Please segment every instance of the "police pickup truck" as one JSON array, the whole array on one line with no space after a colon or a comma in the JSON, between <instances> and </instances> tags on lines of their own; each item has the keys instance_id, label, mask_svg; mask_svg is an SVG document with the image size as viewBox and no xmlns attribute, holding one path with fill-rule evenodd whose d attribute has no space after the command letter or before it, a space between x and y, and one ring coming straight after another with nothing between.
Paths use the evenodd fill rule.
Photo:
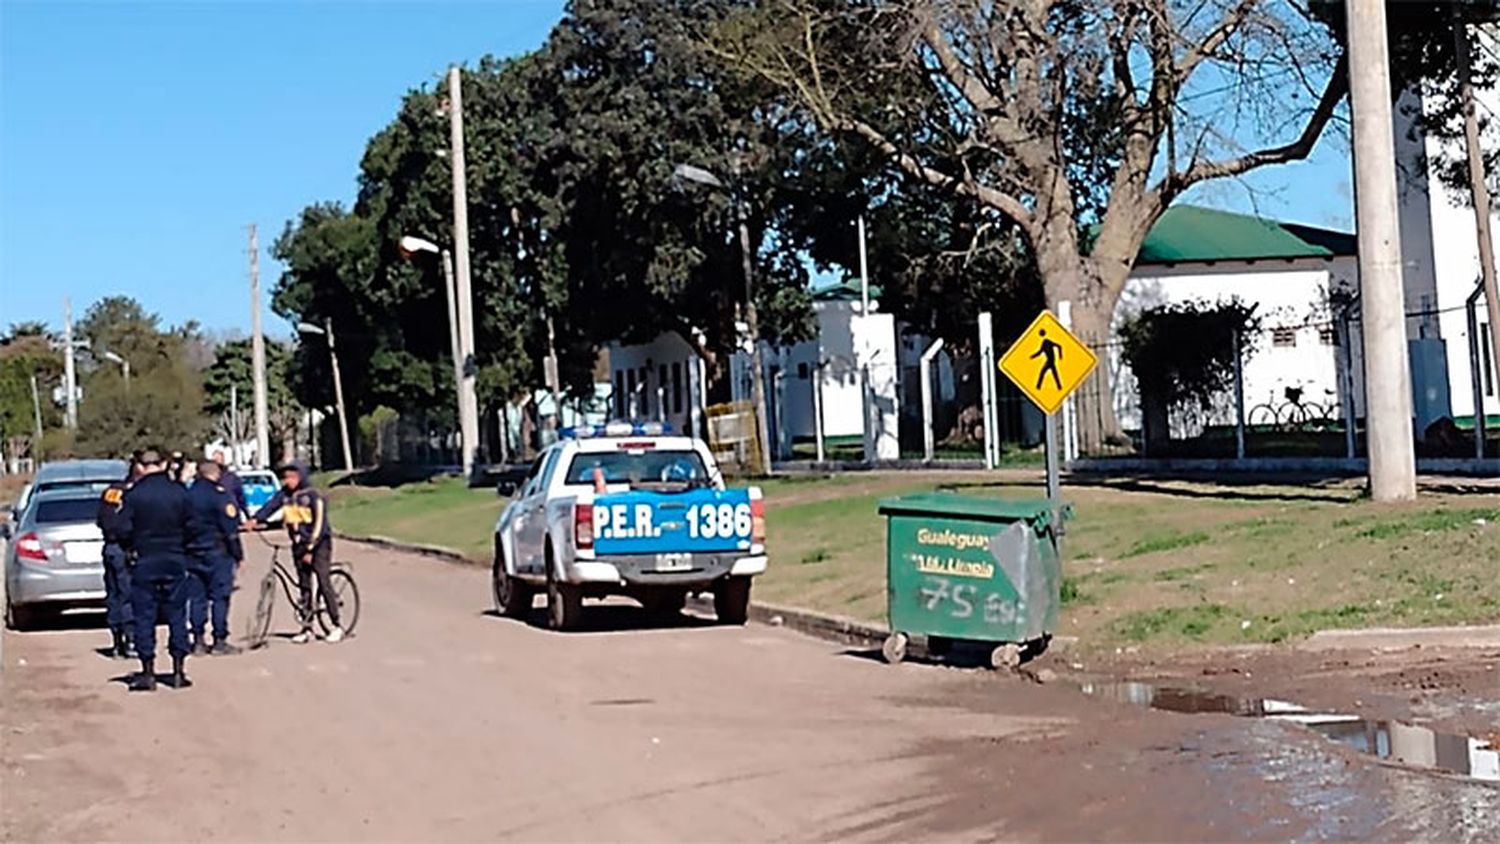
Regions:
<instances>
[{"instance_id":1,"label":"police pickup truck","mask_svg":"<svg viewBox=\"0 0 1500 844\"><path fill-rule=\"evenodd\" d=\"M764 503L759 488L726 488L711 453L700 439L671 435L670 427L655 423L613 423L608 425L563 429L560 440L543 451L519 486L501 484L500 493L514 495L495 526L492 582L496 610L507 617L525 617L537 592L546 591L549 626L558 630L575 628L581 619L582 599L624 594L637 600L650 612L671 615L682 609L689 594L712 592L717 617L726 624L746 622L752 577L766 570Z\"/></svg>"}]
</instances>

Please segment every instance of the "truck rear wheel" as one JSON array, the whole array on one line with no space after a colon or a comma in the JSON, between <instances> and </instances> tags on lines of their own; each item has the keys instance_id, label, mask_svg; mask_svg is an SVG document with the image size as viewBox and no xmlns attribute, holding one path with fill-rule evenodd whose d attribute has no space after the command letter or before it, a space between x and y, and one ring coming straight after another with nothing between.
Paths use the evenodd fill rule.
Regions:
<instances>
[{"instance_id":1,"label":"truck rear wheel","mask_svg":"<svg viewBox=\"0 0 1500 844\"><path fill-rule=\"evenodd\" d=\"M505 617L516 619L524 619L532 609L534 591L530 585L506 573L503 551L497 538L495 556L492 571L492 590L497 613Z\"/></svg>"},{"instance_id":2,"label":"truck rear wheel","mask_svg":"<svg viewBox=\"0 0 1500 844\"><path fill-rule=\"evenodd\" d=\"M561 631L576 629L579 625L582 614L582 591L578 586L558 581L551 559L551 553L549 548L547 564L548 571L547 594L548 624L551 629Z\"/></svg>"},{"instance_id":3,"label":"truck rear wheel","mask_svg":"<svg viewBox=\"0 0 1500 844\"><path fill-rule=\"evenodd\" d=\"M714 605L717 618L723 624L740 626L747 623L750 599L751 578L742 576L730 576L719 582L714 591Z\"/></svg>"}]
</instances>

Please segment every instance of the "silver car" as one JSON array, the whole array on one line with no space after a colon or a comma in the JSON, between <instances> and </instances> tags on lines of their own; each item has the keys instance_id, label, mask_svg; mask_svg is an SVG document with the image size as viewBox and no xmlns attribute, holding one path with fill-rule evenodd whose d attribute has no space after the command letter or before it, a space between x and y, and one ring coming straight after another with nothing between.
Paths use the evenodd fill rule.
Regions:
<instances>
[{"instance_id":1,"label":"silver car","mask_svg":"<svg viewBox=\"0 0 1500 844\"><path fill-rule=\"evenodd\" d=\"M15 518L19 519L26 509L32 497L41 492L56 489L85 488L101 493L106 485L126 477L127 467L126 461L109 459L84 459L44 463L37 471L31 482L25 486L14 506Z\"/></svg>"},{"instance_id":2,"label":"silver car","mask_svg":"<svg viewBox=\"0 0 1500 844\"><path fill-rule=\"evenodd\" d=\"M25 629L44 613L102 606L105 597L103 575L103 537L95 522L100 494L88 488L52 489L34 493L15 523L9 526L10 539L6 547L5 565L6 623L13 629Z\"/></svg>"}]
</instances>

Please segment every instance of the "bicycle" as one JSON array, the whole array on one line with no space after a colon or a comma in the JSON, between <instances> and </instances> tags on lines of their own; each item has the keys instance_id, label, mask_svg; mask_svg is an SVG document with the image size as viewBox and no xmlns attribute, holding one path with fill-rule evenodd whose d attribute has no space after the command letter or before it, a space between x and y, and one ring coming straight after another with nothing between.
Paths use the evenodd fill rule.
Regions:
<instances>
[{"instance_id":1,"label":"bicycle","mask_svg":"<svg viewBox=\"0 0 1500 844\"><path fill-rule=\"evenodd\" d=\"M296 577L281 560L281 554L288 546L275 543L261 537L263 542L273 549L271 567L261 582L255 611L249 620L246 638L251 650L265 646L269 634L278 583L287 601L292 607L301 628L308 629L314 619L323 634L327 634L333 626L325 601L325 596L314 577L314 602L313 619L308 618L298 597ZM359 592L350 565L340 562L333 562L330 577L339 612L341 626L346 636L353 633L359 617L360 607Z\"/></svg>"}]
</instances>

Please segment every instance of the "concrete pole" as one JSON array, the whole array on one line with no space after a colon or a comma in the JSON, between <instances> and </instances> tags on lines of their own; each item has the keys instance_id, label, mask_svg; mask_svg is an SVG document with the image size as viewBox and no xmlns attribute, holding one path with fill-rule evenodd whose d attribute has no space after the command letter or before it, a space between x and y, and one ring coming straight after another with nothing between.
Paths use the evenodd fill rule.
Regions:
<instances>
[{"instance_id":1,"label":"concrete pole","mask_svg":"<svg viewBox=\"0 0 1500 844\"><path fill-rule=\"evenodd\" d=\"M33 462L39 467L40 461L40 453L44 432L40 404L37 376L33 373L30 377L30 382L33 400L35 443L31 451Z\"/></svg>"},{"instance_id":2,"label":"concrete pole","mask_svg":"<svg viewBox=\"0 0 1500 844\"><path fill-rule=\"evenodd\" d=\"M261 306L258 275L258 246L256 226L252 223L249 227L249 274L251 306L252 360L253 382L253 404L256 450L255 465L262 468L270 466L270 440L269 436L266 361L266 351L261 319Z\"/></svg>"},{"instance_id":3,"label":"concrete pole","mask_svg":"<svg viewBox=\"0 0 1500 844\"><path fill-rule=\"evenodd\" d=\"M336 352L335 338L330 318L325 320L325 330L327 338L335 390L336 407L339 419L344 465L346 472L354 469L348 423L341 379L341 374Z\"/></svg>"},{"instance_id":4,"label":"concrete pole","mask_svg":"<svg viewBox=\"0 0 1500 844\"><path fill-rule=\"evenodd\" d=\"M935 454L935 436L933 416L933 406L931 369L933 361L944 345L944 339L938 338L932 342L920 357L920 385L922 401L922 409L924 452L924 461L933 462Z\"/></svg>"},{"instance_id":5,"label":"concrete pole","mask_svg":"<svg viewBox=\"0 0 1500 844\"><path fill-rule=\"evenodd\" d=\"M445 294L450 331L450 352L452 359L457 410L460 421L464 410L464 403L462 398L463 366L463 355L461 350L460 329L456 310L457 304L457 295L452 253L446 249L442 249L441 256Z\"/></svg>"},{"instance_id":6,"label":"concrete pole","mask_svg":"<svg viewBox=\"0 0 1500 844\"><path fill-rule=\"evenodd\" d=\"M1241 336L1239 329L1233 329L1231 335L1233 362L1234 379L1233 383L1236 413L1235 428L1236 444L1236 459L1243 460L1246 456L1245 433L1245 413L1243 363Z\"/></svg>"},{"instance_id":7,"label":"concrete pole","mask_svg":"<svg viewBox=\"0 0 1500 844\"><path fill-rule=\"evenodd\" d=\"M449 68L448 89L450 100L450 156L453 188L454 248L456 255L456 315L458 319L461 365L459 385L460 425L462 436L462 466L465 479L472 476L478 439L478 411L472 306L470 255L468 226L463 112L460 69L456 66Z\"/></svg>"},{"instance_id":8,"label":"concrete pole","mask_svg":"<svg viewBox=\"0 0 1500 844\"><path fill-rule=\"evenodd\" d=\"M228 444L235 464L239 464L242 460L241 449L241 440L239 422L237 386L230 383L229 390L230 394L229 431L230 442Z\"/></svg>"},{"instance_id":9,"label":"concrete pole","mask_svg":"<svg viewBox=\"0 0 1500 844\"><path fill-rule=\"evenodd\" d=\"M76 429L78 424L77 385L74 341L70 299L65 296L63 305L64 313L64 335L63 339L65 371L64 376L65 404L65 424L70 429Z\"/></svg>"},{"instance_id":10,"label":"concrete pole","mask_svg":"<svg viewBox=\"0 0 1500 844\"><path fill-rule=\"evenodd\" d=\"M1410 500L1416 495L1410 370L1405 325L1401 249L1400 245L1385 0L1346 0L1362 318L1367 385L1367 426L1370 492L1376 501Z\"/></svg>"},{"instance_id":11,"label":"concrete pole","mask_svg":"<svg viewBox=\"0 0 1500 844\"><path fill-rule=\"evenodd\" d=\"M1487 183L1472 81L1470 46L1466 27L1455 6L1454 32L1461 100L1463 108L1469 182L1474 210L1480 267L1490 331L1491 360L1500 364L1500 287L1497 282L1494 242L1491 227L1492 205ZM1484 415L1484 406L1478 403L1475 408L1476 420Z\"/></svg>"},{"instance_id":12,"label":"concrete pole","mask_svg":"<svg viewBox=\"0 0 1500 844\"><path fill-rule=\"evenodd\" d=\"M1477 301L1484 293L1484 286L1482 281L1466 300L1466 316L1469 359L1471 371L1471 394L1474 407L1474 434L1476 458L1482 460L1486 455L1486 419L1483 409L1484 400L1481 340L1477 317Z\"/></svg>"},{"instance_id":13,"label":"concrete pole","mask_svg":"<svg viewBox=\"0 0 1500 844\"><path fill-rule=\"evenodd\" d=\"M857 221L860 275L861 283L861 314L869 314L869 280L867 266L866 232L864 218L861 213Z\"/></svg>"}]
</instances>

